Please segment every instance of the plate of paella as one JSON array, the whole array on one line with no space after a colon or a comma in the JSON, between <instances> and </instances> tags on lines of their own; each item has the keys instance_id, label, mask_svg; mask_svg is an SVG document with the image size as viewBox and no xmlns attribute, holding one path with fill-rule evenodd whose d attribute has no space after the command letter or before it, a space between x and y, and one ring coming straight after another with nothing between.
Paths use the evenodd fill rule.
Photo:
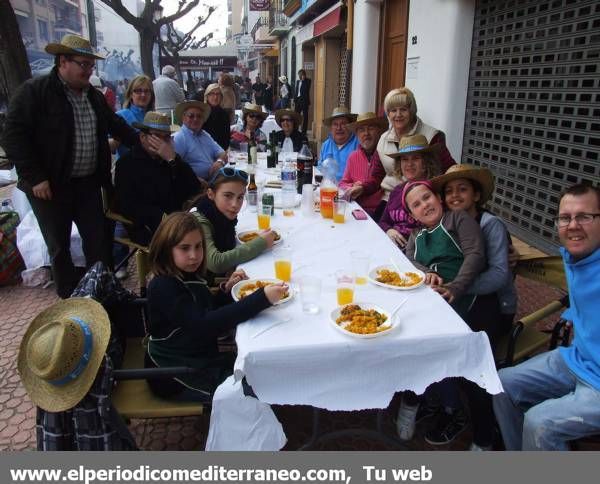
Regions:
<instances>
[{"instance_id":1,"label":"plate of paella","mask_svg":"<svg viewBox=\"0 0 600 484\"><path fill-rule=\"evenodd\" d=\"M273 284L278 284L282 282L278 279L266 278L262 278L258 279L248 279L240 281L233 286L231 292L232 297L236 302L241 300L258 290ZM293 290L289 287L286 295L274 305L284 304L293 298Z\"/></svg>"},{"instance_id":2,"label":"plate of paella","mask_svg":"<svg viewBox=\"0 0 600 484\"><path fill-rule=\"evenodd\" d=\"M390 333L397 327L398 323L397 318L393 318L388 311L374 304L363 302L357 302L338 307L331 312L331 322L336 329L342 333L353 337L366 339L379 337Z\"/></svg>"},{"instance_id":3,"label":"plate of paella","mask_svg":"<svg viewBox=\"0 0 600 484\"><path fill-rule=\"evenodd\" d=\"M371 283L394 290L411 290L419 287L424 284L425 279L425 275L422 271L415 269L400 272L391 266L383 265L374 268L369 272L368 277Z\"/></svg>"}]
</instances>

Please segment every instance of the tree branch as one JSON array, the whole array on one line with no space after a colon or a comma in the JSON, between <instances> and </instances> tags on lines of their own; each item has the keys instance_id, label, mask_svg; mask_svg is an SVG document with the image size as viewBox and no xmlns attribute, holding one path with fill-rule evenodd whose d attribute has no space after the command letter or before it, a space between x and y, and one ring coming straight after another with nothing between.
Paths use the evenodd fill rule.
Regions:
<instances>
[{"instance_id":1,"label":"tree branch","mask_svg":"<svg viewBox=\"0 0 600 484\"><path fill-rule=\"evenodd\" d=\"M134 15L123 5L121 0L100 0L105 4L110 7L125 21L136 28L137 31L141 26L141 22L139 18ZM160 3L160 0L157 1Z\"/></svg>"},{"instance_id":2,"label":"tree branch","mask_svg":"<svg viewBox=\"0 0 600 484\"><path fill-rule=\"evenodd\" d=\"M163 25L169 23L171 23L185 15L198 5L199 0L191 0L190 3L186 3L190 0L179 0L178 10L174 14L164 17L158 21L158 25Z\"/></svg>"}]
</instances>

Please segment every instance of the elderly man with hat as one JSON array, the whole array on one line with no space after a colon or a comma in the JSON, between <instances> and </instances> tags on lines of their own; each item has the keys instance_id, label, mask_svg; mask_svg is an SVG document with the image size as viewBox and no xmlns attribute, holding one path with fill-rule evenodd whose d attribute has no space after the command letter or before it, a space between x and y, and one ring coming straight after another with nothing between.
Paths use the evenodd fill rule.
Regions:
<instances>
[{"instance_id":1,"label":"elderly man with hat","mask_svg":"<svg viewBox=\"0 0 600 484\"><path fill-rule=\"evenodd\" d=\"M166 114L171 115L171 111L175 108L176 104L183 102L185 98L183 90L179 85L175 79L176 71L174 67L170 65L165 65L162 69L159 77L153 81L153 88L155 96L155 107L156 111Z\"/></svg>"},{"instance_id":2,"label":"elderly man with hat","mask_svg":"<svg viewBox=\"0 0 600 484\"><path fill-rule=\"evenodd\" d=\"M227 160L227 154L203 128L211 112L211 107L206 103L195 101L187 101L176 105L175 114L176 119L183 122L183 126L173 137L176 151L186 163L190 165L197 177L207 180L219 169L225 165Z\"/></svg>"},{"instance_id":3,"label":"elderly man with hat","mask_svg":"<svg viewBox=\"0 0 600 484\"><path fill-rule=\"evenodd\" d=\"M381 203L383 192L380 185L385 175L385 171L381 163L376 148L380 135L387 127L386 119L378 117L373 111L359 115L354 123L349 124L348 128L356 134L359 142L359 147L349 155L344 173L339 185L345 192L345 197L350 200L356 200L359 205L377 221L383 210L383 206L378 214L377 210Z\"/></svg>"},{"instance_id":4,"label":"elderly man with hat","mask_svg":"<svg viewBox=\"0 0 600 484\"><path fill-rule=\"evenodd\" d=\"M218 83L208 84L203 95L204 102L210 105L211 110L207 120L202 127L207 133L211 135L215 142L224 150L228 149L230 141L230 120L229 113L222 108L223 97L222 90Z\"/></svg>"},{"instance_id":5,"label":"elderly man with hat","mask_svg":"<svg viewBox=\"0 0 600 484\"><path fill-rule=\"evenodd\" d=\"M111 156L108 142L109 134L127 145L139 144L139 136L123 119L115 114L107 104L103 95L89 84L96 60L104 58L93 51L88 40L75 35L65 35L59 43L51 43L46 46L46 52L55 55L55 66L48 75L26 81L12 97L3 136L2 144L11 160L15 163L19 180L18 186L26 193L38 222L49 252L56 291L60 297L68 298L79 280L71 258L70 247L72 223L78 225L87 267L100 260L108 264L111 260L108 232L105 228L100 186L111 188Z\"/></svg>"},{"instance_id":6,"label":"elderly man with hat","mask_svg":"<svg viewBox=\"0 0 600 484\"><path fill-rule=\"evenodd\" d=\"M128 229L132 240L143 245L147 245L162 219L164 214L168 214L182 209L184 203L199 193L202 186L192 169L175 151L170 135L177 127L172 126L170 116L151 111L145 115L142 123L134 122L133 126L141 131L141 146L137 146L117 161L115 173L115 181L118 210L133 221L133 227Z\"/></svg>"},{"instance_id":7,"label":"elderly man with hat","mask_svg":"<svg viewBox=\"0 0 600 484\"><path fill-rule=\"evenodd\" d=\"M337 164L337 169L336 178L339 182L343 175L349 155L358 148L358 140L354 133L347 126L356 120L357 115L352 113L344 106L338 106L333 111L331 116L323 120L324 124L330 128L330 134L321 147L320 158L320 166L329 157L333 157Z\"/></svg>"},{"instance_id":8,"label":"elderly man with hat","mask_svg":"<svg viewBox=\"0 0 600 484\"><path fill-rule=\"evenodd\" d=\"M260 129L268 114L262 110L261 106L251 103L245 103L243 110L243 114L242 119L243 123L241 127L239 125L234 127L231 132L230 146L235 149L239 149L241 143L247 143L253 140L256 142L258 151L262 152L266 151L267 138L263 131Z\"/></svg>"},{"instance_id":9,"label":"elderly man with hat","mask_svg":"<svg viewBox=\"0 0 600 484\"><path fill-rule=\"evenodd\" d=\"M301 123L301 116L292 109L281 109L275 112L275 118L277 123L281 128L281 130L275 133L275 141L280 148L282 152L300 152L302 145L307 139L305 135L298 130Z\"/></svg>"}]
</instances>

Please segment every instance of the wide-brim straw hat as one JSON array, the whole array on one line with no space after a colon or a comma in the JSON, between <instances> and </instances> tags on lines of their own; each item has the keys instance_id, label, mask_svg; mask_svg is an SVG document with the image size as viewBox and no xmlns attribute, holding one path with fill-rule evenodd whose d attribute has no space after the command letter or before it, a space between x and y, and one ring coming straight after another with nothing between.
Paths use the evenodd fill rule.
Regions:
<instances>
[{"instance_id":1,"label":"wide-brim straw hat","mask_svg":"<svg viewBox=\"0 0 600 484\"><path fill-rule=\"evenodd\" d=\"M150 129L170 134L179 131L179 126L171 124L171 119L169 115L153 111L148 111L144 117L143 122L133 122L132 126L143 131L151 130Z\"/></svg>"},{"instance_id":2,"label":"wide-brim straw hat","mask_svg":"<svg viewBox=\"0 0 600 484\"><path fill-rule=\"evenodd\" d=\"M284 84L288 82L287 76L283 75L278 78L278 79L281 83L285 83Z\"/></svg>"},{"instance_id":3,"label":"wide-brim straw hat","mask_svg":"<svg viewBox=\"0 0 600 484\"><path fill-rule=\"evenodd\" d=\"M489 169L475 166L475 165L464 163L454 165L448 168L445 174L435 177L431 179L434 189L438 193L442 193L444 186L452 180L461 179L467 179L477 182L481 188L480 204L483 204L490 199L494 190L494 177L492 173Z\"/></svg>"},{"instance_id":4,"label":"wide-brim straw hat","mask_svg":"<svg viewBox=\"0 0 600 484\"><path fill-rule=\"evenodd\" d=\"M323 123L328 126L332 123L334 119L340 118L342 117L346 117L350 123L356 122L357 114L351 113L347 107L343 106L339 106L334 109L330 117L323 119Z\"/></svg>"},{"instance_id":5,"label":"wide-brim straw hat","mask_svg":"<svg viewBox=\"0 0 600 484\"><path fill-rule=\"evenodd\" d=\"M301 115L294 110L290 109L280 109L275 112L275 119L278 125L281 127L281 118L284 116L289 116L294 119L295 127L297 128L301 125L302 119Z\"/></svg>"},{"instance_id":6,"label":"wide-brim straw hat","mask_svg":"<svg viewBox=\"0 0 600 484\"><path fill-rule=\"evenodd\" d=\"M84 398L93 384L109 343L111 328L109 317L102 305L90 298L70 298L56 303L38 314L32 321L26 331L20 345L17 366L22 382L33 403L46 411L59 412L72 408Z\"/></svg>"},{"instance_id":7,"label":"wide-brim straw hat","mask_svg":"<svg viewBox=\"0 0 600 484\"><path fill-rule=\"evenodd\" d=\"M199 101L185 101L180 103L175 106L175 121L178 125L183 123L183 115L188 109L193 108L200 110L202 116L201 120L203 125L205 123L210 115L211 109L210 105L207 103Z\"/></svg>"},{"instance_id":8,"label":"wide-brim straw hat","mask_svg":"<svg viewBox=\"0 0 600 484\"><path fill-rule=\"evenodd\" d=\"M361 126L376 126L383 131L384 130L388 129L389 125L388 120L382 117L378 117L374 112L367 112L358 115L355 122L348 124L348 129L355 132L357 128Z\"/></svg>"},{"instance_id":9,"label":"wide-brim straw hat","mask_svg":"<svg viewBox=\"0 0 600 484\"><path fill-rule=\"evenodd\" d=\"M45 50L48 53L54 55L77 55L99 59L105 59L105 56L103 56L93 50L89 40L77 35L67 34L62 37L60 43L50 43L46 45Z\"/></svg>"},{"instance_id":10,"label":"wide-brim straw hat","mask_svg":"<svg viewBox=\"0 0 600 484\"><path fill-rule=\"evenodd\" d=\"M268 114L262 110L261 106L248 102L246 102L243 107L242 112L243 110L243 114L257 114L261 116L265 119L267 118Z\"/></svg>"},{"instance_id":11,"label":"wide-brim straw hat","mask_svg":"<svg viewBox=\"0 0 600 484\"><path fill-rule=\"evenodd\" d=\"M386 153L387 156L395 160L399 160L402 156L429 153L437 154L440 150L441 146L438 144L430 145L426 137L420 133L412 136L408 136L401 138L397 152L390 153Z\"/></svg>"}]
</instances>

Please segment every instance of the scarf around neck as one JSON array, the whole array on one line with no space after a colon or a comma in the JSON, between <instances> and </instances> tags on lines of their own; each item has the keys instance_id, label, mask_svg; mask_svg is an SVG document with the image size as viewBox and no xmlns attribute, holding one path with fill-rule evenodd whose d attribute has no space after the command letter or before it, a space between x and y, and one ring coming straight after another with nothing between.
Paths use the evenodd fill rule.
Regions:
<instances>
[{"instance_id":1,"label":"scarf around neck","mask_svg":"<svg viewBox=\"0 0 600 484\"><path fill-rule=\"evenodd\" d=\"M222 252L234 249L236 245L236 236L235 227L238 219L230 220L218 210L214 202L207 197L203 197L197 204L198 211L204 215L211 223L213 227L213 239L218 250Z\"/></svg>"}]
</instances>

